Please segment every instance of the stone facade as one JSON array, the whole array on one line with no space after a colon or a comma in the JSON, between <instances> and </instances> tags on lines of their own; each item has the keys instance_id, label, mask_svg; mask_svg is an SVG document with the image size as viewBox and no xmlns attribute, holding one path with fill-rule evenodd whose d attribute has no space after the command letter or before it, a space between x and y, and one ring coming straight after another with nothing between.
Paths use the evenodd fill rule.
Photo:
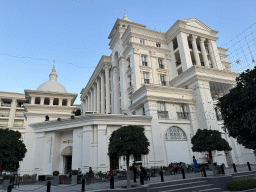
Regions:
<instances>
[{"instance_id":1,"label":"stone facade","mask_svg":"<svg viewBox=\"0 0 256 192\"><path fill-rule=\"evenodd\" d=\"M231 88L235 86L235 79L239 74L230 71L230 63L226 61L226 50L216 46L217 31L213 30L195 18L179 20L165 33L158 32L148 29L143 25L129 21L125 13L124 19L117 19L109 36L110 41L109 46L113 53L109 56L102 56L89 81L81 93L81 102L82 116L70 118L74 94L58 93L60 97L67 99L68 103L66 107L33 105L34 98L40 93L40 97L57 94L39 90L35 91L25 90L26 95L32 99L31 104L25 105L27 118L26 127L25 142L29 149L21 168L21 174L27 173L50 174L57 169L63 174L71 170L80 168L84 174L91 166L94 171L106 171L110 169L111 158L107 155L110 135L113 131L125 125L138 125L145 128L145 133L150 143L150 154L130 160L136 160L146 167L167 165L172 162L185 162L191 165L194 154L199 162L206 162L205 153L193 153L191 149L191 139L198 129L209 129L221 131L223 136L230 144L233 149L231 152L213 152L214 161L220 164L231 165L232 163L243 164L247 162L255 163L255 157L252 151L244 148L222 131L222 124L221 115L216 106L216 99L228 93ZM49 114L53 117L62 117L61 121L51 120L43 123L45 114ZM126 167L124 158L119 158L116 165Z\"/></svg>"}]
</instances>

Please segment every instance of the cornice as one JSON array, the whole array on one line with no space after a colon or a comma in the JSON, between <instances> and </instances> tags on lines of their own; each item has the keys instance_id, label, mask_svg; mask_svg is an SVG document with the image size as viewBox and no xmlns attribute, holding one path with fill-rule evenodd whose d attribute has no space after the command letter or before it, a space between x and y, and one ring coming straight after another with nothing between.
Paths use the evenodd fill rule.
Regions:
<instances>
[{"instance_id":1,"label":"cornice","mask_svg":"<svg viewBox=\"0 0 256 192\"><path fill-rule=\"evenodd\" d=\"M166 54L169 54L170 50L166 48L160 48L153 46L146 45L138 43L131 42L133 48L136 49L140 49L150 51L152 52L153 49L155 52Z\"/></svg>"},{"instance_id":2,"label":"cornice","mask_svg":"<svg viewBox=\"0 0 256 192\"><path fill-rule=\"evenodd\" d=\"M212 68L208 68L200 66L193 66L191 67L170 81L170 84L176 87L181 87L187 85L185 84L190 84L198 80L209 81L223 82L226 83L234 84L235 82L236 77L240 76L239 75L238 73L235 73L224 70L220 70Z\"/></svg>"},{"instance_id":3,"label":"cornice","mask_svg":"<svg viewBox=\"0 0 256 192\"><path fill-rule=\"evenodd\" d=\"M0 91L0 98L5 98L14 99L23 100L27 100L25 98L25 94L21 93L7 92Z\"/></svg>"},{"instance_id":4,"label":"cornice","mask_svg":"<svg viewBox=\"0 0 256 192\"><path fill-rule=\"evenodd\" d=\"M98 114L94 114L92 115L87 115L77 116L76 115L74 119L68 118L64 118L60 120L62 121L52 120L38 123L30 124L30 127L34 128L36 132L41 132L59 130L68 129L72 129L76 128L95 124L104 125L121 125L119 126L126 125L151 125L152 116L130 115L126 115L114 114L108 115Z\"/></svg>"},{"instance_id":5,"label":"cornice","mask_svg":"<svg viewBox=\"0 0 256 192\"><path fill-rule=\"evenodd\" d=\"M62 98L68 98L66 97L74 98L72 97L79 95L75 93L65 93L55 92L47 91L31 90L25 89L24 91L26 96L41 96L50 97L50 96Z\"/></svg>"}]
</instances>

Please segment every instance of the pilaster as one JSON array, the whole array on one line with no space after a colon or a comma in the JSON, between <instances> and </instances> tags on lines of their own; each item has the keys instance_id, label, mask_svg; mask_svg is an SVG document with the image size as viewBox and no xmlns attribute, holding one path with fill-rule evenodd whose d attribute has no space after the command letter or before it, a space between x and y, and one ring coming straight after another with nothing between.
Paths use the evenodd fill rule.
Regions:
<instances>
[{"instance_id":1,"label":"pilaster","mask_svg":"<svg viewBox=\"0 0 256 192\"><path fill-rule=\"evenodd\" d=\"M101 110L100 106L101 102L100 104L100 95L101 97L100 92L100 80L98 79L96 80L97 86L97 113L100 113L100 108Z\"/></svg>"},{"instance_id":2,"label":"pilaster","mask_svg":"<svg viewBox=\"0 0 256 192\"><path fill-rule=\"evenodd\" d=\"M90 160L91 144L91 132L92 130L91 125L87 125L89 126L84 126L83 129L83 150L82 152L83 156L82 160L83 158L82 165L82 173L85 173L89 171L89 167L91 166L90 164Z\"/></svg>"},{"instance_id":3,"label":"pilaster","mask_svg":"<svg viewBox=\"0 0 256 192\"><path fill-rule=\"evenodd\" d=\"M108 148L106 134L105 134L107 129L107 125L98 125L98 135L97 133L98 139L97 138L98 146L98 171L102 171L103 172L108 171L109 163L109 157L107 153L108 152Z\"/></svg>"},{"instance_id":4,"label":"pilaster","mask_svg":"<svg viewBox=\"0 0 256 192\"><path fill-rule=\"evenodd\" d=\"M120 94L119 77L119 71L118 67L114 66L112 69L112 73L113 85L113 102L114 100L113 107L114 105L113 113L115 114L119 114L120 108Z\"/></svg>"},{"instance_id":5,"label":"pilaster","mask_svg":"<svg viewBox=\"0 0 256 192\"><path fill-rule=\"evenodd\" d=\"M73 139L72 156L75 158L72 158L72 169L74 170L78 170L78 168L82 169L82 165L83 153L82 154L83 148L83 129L81 128L77 129L73 129Z\"/></svg>"}]
</instances>

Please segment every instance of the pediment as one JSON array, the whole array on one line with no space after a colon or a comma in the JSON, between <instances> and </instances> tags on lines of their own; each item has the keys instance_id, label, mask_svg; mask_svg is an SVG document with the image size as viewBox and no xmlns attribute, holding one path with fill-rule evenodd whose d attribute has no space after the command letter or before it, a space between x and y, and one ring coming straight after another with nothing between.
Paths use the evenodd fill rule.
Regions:
<instances>
[{"instance_id":1,"label":"pediment","mask_svg":"<svg viewBox=\"0 0 256 192\"><path fill-rule=\"evenodd\" d=\"M214 35L214 36L219 32L212 29L196 18L190 18L188 19L183 19L182 21L186 22L186 28L189 29L194 30L199 32L208 34L209 35Z\"/></svg>"}]
</instances>

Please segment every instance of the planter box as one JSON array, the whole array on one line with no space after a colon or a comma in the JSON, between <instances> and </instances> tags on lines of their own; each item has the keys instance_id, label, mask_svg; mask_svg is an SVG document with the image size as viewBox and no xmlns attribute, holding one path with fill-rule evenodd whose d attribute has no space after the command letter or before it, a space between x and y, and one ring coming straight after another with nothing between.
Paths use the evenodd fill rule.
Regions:
<instances>
[{"instance_id":1,"label":"planter box","mask_svg":"<svg viewBox=\"0 0 256 192\"><path fill-rule=\"evenodd\" d=\"M72 175L72 182L71 183L72 185L77 184L77 177L79 176L75 175Z\"/></svg>"},{"instance_id":2,"label":"planter box","mask_svg":"<svg viewBox=\"0 0 256 192\"><path fill-rule=\"evenodd\" d=\"M53 176L53 179L52 184L55 185L59 185L60 183L59 176Z\"/></svg>"},{"instance_id":3,"label":"planter box","mask_svg":"<svg viewBox=\"0 0 256 192\"><path fill-rule=\"evenodd\" d=\"M3 182L2 189L5 190L8 188L10 181L10 179L6 179L8 180L3 180Z\"/></svg>"}]
</instances>

